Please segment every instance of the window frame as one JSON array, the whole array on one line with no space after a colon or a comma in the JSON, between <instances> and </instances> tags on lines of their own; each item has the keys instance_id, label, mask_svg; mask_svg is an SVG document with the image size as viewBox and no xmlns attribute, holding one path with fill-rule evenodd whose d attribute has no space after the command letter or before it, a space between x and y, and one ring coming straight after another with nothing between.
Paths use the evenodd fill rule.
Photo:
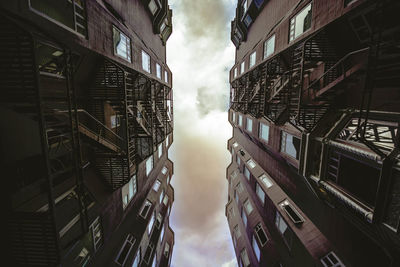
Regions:
<instances>
[{"instance_id":1,"label":"window frame","mask_svg":"<svg viewBox=\"0 0 400 267\"><path fill-rule=\"evenodd\" d=\"M142 70L143 70L148 73L151 73L151 58L150 56L146 51L142 50ZM147 66L145 66L144 58L145 58L149 61L148 62Z\"/></svg>"},{"instance_id":2,"label":"window frame","mask_svg":"<svg viewBox=\"0 0 400 267\"><path fill-rule=\"evenodd\" d=\"M269 135L270 127L269 125L262 122L260 122L259 125L259 138L263 141L268 144L269 142ZM262 136L263 134L263 126L265 126L267 130L266 139Z\"/></svg>"},{"instance_id":3,"label":"window frame","mask_svg":"<svg viewBox=\"0 0 400 267\"><path fill-rule=\"evenodd\" d=\"M251 132L253 131L253 120L251 118L247 117L246 118L246 131Z\"/></svg>"},{"instance_id":4,"label":"window frame","mask_svg":"<svg viewBox=\"0 0 400 267\"><path fill-rule=\"evenodd\" d=\"M240 74L243 74L245 71L245 59L240 65Z\"/></svg>"},{"instance_id":5,"label":"window frame","mask_svg":"<svg viewBox=\"0 0 400 267\"><path fill-rule=\"evenodd\" d=\"M282 130L281 133L280 152L281 152L293 159L298 161L300 159L301 149L301 138L298 137L286 131ZM287 152L287 144L288 144L287 140L288 136L292 136L292 138L291 145L295 148L293 140L296 138L299 140L299 148L298 152L296 149L296 155L294 156Z\"/></svg>"},{"instance_id":6,"label":"window frame","mask_svg":"<svg viewBox=\"0 0 400 267\"><path fill-rule=\"evenodd\" d=\"M263 59L267 59L268 58L275 53L276 36L277 35L273 34L264 42L263 53ZM273 40L272 52L268 53L268 46L270 41L271 41Z\"/></svg>"},{"instance_id":7,"label":"window frame","mask_svg":"<svg viewBox=\"0 0 400 267\"><path fill-rule=\"evenodd\" d=\"M146 219L148 215L149 211L150 211L153 204L152 202L147 199L146 199L141 208L139 214L142 218ZM145 209L146 205L147 206L149 207L144 215L142 214L144 209Z\"/></svg>"},{"instance_id":8,"label":"window frame","mask_svg":"<svg viewBox=\"0 0 400 267\"><path fill-rule=\"evenodd\" d=\"M124 33L117 27L114 25L112 25L113 31L113 49L114 55L125 60L126 61L130 63L132 63L132 53L131 38ZM127 55L126 56L118 54L118 45L116 45L116 41L114 37L114 31L118 32L120 36L120 41L122 40L121 36L122 34L125 39L126 37L126 47L125 47Z\"/></svg>"},{"instance_id":9,"label":"window frame","mask_svg":"<svg viewBox=\"0 0 400 267\"><path fill-rule=\"evenodd\" d=\"M249 57L249 69L250 69L256 65L257 51L255 51L251 53Z\"/></svg>"},{"instance_id":10,"label":"window frame","mask_svg":"<svg viewBox=\"0 0 400 267\"><path fill-rule=\"evenodd\" d=\"M114 260L115 263L121 266L124 266L125 263L128 258L131 251L136 241L136 240L132 234L128 234L116 257ZM125 248L129 243L129 247L130 246L124 258L122 263L121 263L118 261L120 257L122 252L123 252Z\"/></svg>"},{"instance_id":11,"label":"window frame","mask_svg":"<svg viewBox=\"0 0 400 267\"><path fill-rule=\"evenodd\" d=\"M312 28L312 24L313 20L312 21L313 11L313 1L310 1L308 4L304 5L304 7L295 14L294 15L290 17L289 22L289 43L294 41L297 39ZM302 31L296 38L296 20L297 16L301 14L304 10L306 10L310 5L311 16L311 20L310 27L304 31ZM293 40L292 37L291 28L293 19L294 21L293 26L294 24L293 35ZM304 25L303 23L303 27L304 29Z\"/></svg>"},{"instance_id":12,"label":"window frame","mask_svg":"<svg viewBox=\"0 0 400 267\"><path fill-rule=\"evenodd\" d=\"M160 64L156 63L156 77L159 79L163 78L162 77L161 71L161 67Z\"/></svg>"}]
</instances>

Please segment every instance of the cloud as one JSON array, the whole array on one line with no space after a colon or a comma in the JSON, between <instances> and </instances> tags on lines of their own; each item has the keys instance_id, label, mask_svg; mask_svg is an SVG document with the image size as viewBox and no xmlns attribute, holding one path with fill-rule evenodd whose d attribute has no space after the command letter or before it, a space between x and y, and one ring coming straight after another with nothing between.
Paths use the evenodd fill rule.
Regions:
<instances>
[{"instance_id":1,"label":"cloud","mask_svg":"<svg viewBox=\"0 0 400 267\"><path fill-rule=\"evenodd\" d=\"M221 267L236 266L232 260L235 256L225 214L225 206L227 202L228 184L225 177L226 168L232 158L226 148L227 139L231 136L232 130L228 122L227 108L229 91L228 72L233 64L234 56L234 48L229 39L229 27L235 4L233 0L169 0L172 7L174 28L167 45L168 64L173 73L174 107L174 142L168 156L174 161L174 174L172 181L175 191L175 200L171 213L171 225L175 232L175 244L172 259L172 266L198 267L209 266Z\"/></svg>"},{"instance_id":2,"label":"cloud","mask_svg":"<svg viewBox=\"0 0 400 267\"><path fill-rule=\"evenodd\" d=\"M224 111L226 108L226 104L228 100L228 95L225 93L219 92L208 87L201 87L197 89L196 103L199 114L203 116L208 114L212 111L217 110Z\"/></svg>"},{"instance_id":3,"label":"cloud","mask_svg":"<svg viewBox=\"0 0 400 267\"><path fill-rule=\"evenodd\" d=\"M238 265L237 266L237 262L236 258L233 258L232 260L221 265L223 266L220 267L237 267Z\"/></svg>"}]
</instances>

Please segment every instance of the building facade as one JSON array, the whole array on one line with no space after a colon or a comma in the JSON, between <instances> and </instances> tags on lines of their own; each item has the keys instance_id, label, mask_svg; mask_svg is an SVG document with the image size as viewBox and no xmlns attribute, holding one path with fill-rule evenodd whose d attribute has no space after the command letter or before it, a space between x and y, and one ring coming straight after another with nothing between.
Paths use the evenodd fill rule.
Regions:
<instances>
[{"instance_id":1,"label":"building facade","mask_svg":"<svg viewBox=\"0 0 400 267\"><path fill-rule=\"evenodd\" d=\"M1 98L1 163L5 184L3 188L6 204L8 260L15 266L169 266L174 244L174 233L169 224L169 217L174 197L174 190L170 183L173 173L173 164L168 157L168 150L173 141L173 105L172 74L166 62L166 43L172 31L172 13L167 0L19 0L15 1L1 1L0 86L3 94Z\"/></svg>"},{"instance_id":2,"label":"building facade","mask_svg":"<svg viewBox=\"0 0 400 267\"><path fill-rule=\"evenodd\" d=\"M238 0L236 14L231 24L231 38L236 48L235 63L230 72L230 98L229 121L233 128L233 137L228 141L227 148L232 153L232 161L226 172L229 190L226 214L239 266L400 266L400 165L399 161L400 85L400 23L395 19L400 10L400 3L396 1L342 0L287 0Z\"/></svg>"}]
</instances>

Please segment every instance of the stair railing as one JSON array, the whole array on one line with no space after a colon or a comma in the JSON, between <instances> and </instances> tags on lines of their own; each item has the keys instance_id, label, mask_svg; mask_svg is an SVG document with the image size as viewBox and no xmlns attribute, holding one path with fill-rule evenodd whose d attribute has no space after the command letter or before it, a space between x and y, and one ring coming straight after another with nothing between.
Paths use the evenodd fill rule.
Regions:
<instances>
[{"instance_id":1,"label":"stair railing","mask_svg":"<svg viewBox=\"0 0 400 267\"><path fill-rule=\"evenodd\" d=\"M346 77L346 73L350 68L354 66L353 64L349 64L349 60L354 58L356 56L369 50L369 47L361 49L349 53L342 58L336 63L331 67L317 79L310 84L306 90L309 99L318 92L318 91L337 79L342 75L344 79Z\"/></svg>"}]
</instances>

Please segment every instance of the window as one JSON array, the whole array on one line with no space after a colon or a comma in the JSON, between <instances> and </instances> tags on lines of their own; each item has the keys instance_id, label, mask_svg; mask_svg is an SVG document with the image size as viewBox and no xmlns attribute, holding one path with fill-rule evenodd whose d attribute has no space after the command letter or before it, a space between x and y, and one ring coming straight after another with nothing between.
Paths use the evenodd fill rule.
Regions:
<instances>
[{"instance_id":1,"label":"window","mask_svg":"<svg viewBox=\"0 0 400 267\"><path fill-rule=\"evenodd\" d=\"M292 233L290 228L289 228L284 220L278 211L276 211L276 213L275 224L278 229L282 235L284 240L286 244L289 248L291 247Z\"/></svg>"},{"instance_id":2,"label":"window","mask_svg":"<svg viewBox=\"0 0 400 267\"><path fill-rule=\"evenodd\" d=\"M252 132L252 119L248 118L247 117L246 124L246 130L250 132Z\"/></svg>"},{"instance_id":3,"label":"window","mask_svg":"<svg viewBox=\"0 0 400 267\"><path fill-rule=\"evenodd\" d=\"M232 113L232 122L235 123L236 121L236 115L233 111Z\"/></svg>"},{"instance_id":4,"label":"window","mask_svg":"<svg viewBox=\"0 0 400 267\"><path fill-rule=\"evenodd\" d=\"M169 199L168 195L165 195L163 201L163 203L166 207L168 205L168 201Z\"/></svg>"},{"instance_id":5,"label":"window","mask_svg":"<svg viewBox=\"0 0 400 267\"><path fill-rule=\"evenodd\" d=\"M155 0L150 0L150 1L148 5L149 8L153 16L154 14L155 16L156 11L157 13L158 7L155 2Z\"/></svg>"},{"instance_id":6,"label":"window","mask_svg":"<svg viewBox=\"0 0 400 267\"><path fill-rule=\"evenodd\" d=\"M168 168L164 166L161 172L162 172L163 175L166 175L168 171Z\"/></svg>"},{"instance_id":7,"label":"window","mask_svg":"<svg viewBox=\"0 0 400 267\"><path fill-rule=\"evenodd\" d=\"M125 184L122 188L121 192L123 204L123 209L125 209L128 205L137 191L137 180L136 175L134 175L127 184Z\"/></svg>"},{"instance_id":8,"label":"window","mask_svg":"<svg viewBox=\"0 0 400 267\"><path fill-rule=\"evenodd\" d=\"M271 180L269 179L271 178L266 177L268 176L264 174L260 176L259 179L267 188L271 187L273 184Z\"/></svg>"},{"instance_id":9,"label":"window","mask_svg":"<svg viewBox=\"0 0 400 267\"><path fill-rule=\"evenodd\" d=\"M312 4L310 3L301 11L290 20L290 26L289 33L290 31L290 36L289 40L291 41L295 39L299 36L306 31L311 28L312 12Z\"/></svg>"},{"instance_id":10,"label":"window","mask_svg":"<svg viewBox=\"0 0 400 267\"><path fill-rule=\"evenodd\" d=\"M279 204L280 206L287 214L294 223L297 224L304 222L304 220L303 218L294 207L290 204L288 200L284 200L283 202Z\"/></svg>"},{"instance_id":11,"label":"window","mask_svg":"<svg viewBox=\"0 0 400 267\"><path fill-rule=\"evenodd\" d=\"M161 157L163 153L163 149L162 144L161 142L158 146L158 158L162 158Z\"/></svg>"},{"instance_id":12,"label":"window","mask_svg":"<svg viewBox=\"0 0 400 267\"><path fill-rule=\"evenodd\" d=\"M322 258L321 257L321 261L324 267L345 267L345 266L336 255L334 252L331 252Z\"/></svg>"},{"instance_id":13,"label":"window","mask_svg":"<svg viewBox=\"0 0 400 267\"><path fill-rule=\"evenodd\" d=\"M116 55L128 61L129 62L131 62L131 46L130 48L131 41L129 37L128 37L120 31L115 27L113 25L113 37L114 55Z\"/></svg>"},{"instance_id":14,"label":"window","mask_svg":"<svg viewBox=\"0 0 400 267\"><path fill-rule=\"evenodd\" d=\"M152 189L157 192L158 192L159 189L161 185L161 181L157 179L153 185Z\"/></svg>"},{"instance_id":15,"label":"window","mask_svg":"<svg viewBox=\"0 0 400 267\"><path fill-rule=\"evenodd\" d=\"M150 156L146 161L146 174L148 177L150 173L153 168L153 156Z\"/></svg>"},{"instance_id":16,"label":"window","mask_svg":"<svg viewBox=\"0 0 400 267\"><path fill-rule=\"evenodd\" d=\"M157 255L156 255L158 253L155 253L155 255L154 254L153 259L151 267L156 267L156 261Z\"/></svg>"},{"instance_id":17,"label":"window","mask_svg":"<svg viewBox=\"0 0 400 267\"><path fill-rule=\"evenodd\" d=\"M157 78L161 79L161 67L157 62L156 64L156 74Z\"/></svg>"},{"instance_id":18,"label":"window","mask_svg":"<svg viewBox=\"0 0 400 267\"><path fill-rule=\"evenodd\" d=\"M161 231L160 238L160 242L164 241L163 240L164 235L165 231L165 230L163 226Z\"/></svg>"},{"instance_id":19,"label":"window","mask_svg":"<svg viewBox=\"0 0 400 267\"><path fill-rule=\"evenodd\" d=\"M236 69L235 67L233 77L236 78L238 73L237 71L237 67Z\"/></svg>"},{"instance_id":20,"label":"window","mask_svg":"<svg viewBox=\"0 0 400 267\"><path fill-rule=\"evenodd\" d=\"M169 144L169 135L166 136L166 141L165 141L167 148Z\"/></svg>"},{"instance_id":21,"label":"window","mask_svg":"<svg viewBox=\"0 0 400 267\"><path fill-rule=\"evenodd\" d=\"M238 225L237 224L234 228L234 232L236 239L239 239L241 235L241 233Z\"/></svg>"},{"instance_id":22,"label":"window","mask_svg":"<svg viewBox=\"0 0 400 267\"><path fill-rule=\"evenodd\" d=\"M167 179L167 184L169 184L170 180L170 176L168 174Z\"/></svg>"},{"instance_id":23,"label":"window","mask_svg":"<svg viewBox=\"0 0 400 267\"><path fill-rule=\"evenodd\" d=\"M246 211L249 216L253 210L253 207L250 201L248 199L244 202L244 206Z\"/></svg>"},{"instance_id":24,"label":"window","mask_svg":"<svg viewBox=\"0 0 400 267\"><path fill-rule=\"evenodd\" d=\"M247 0L244 0L242 4L243 9L243 13L242 16L244 16L244 15L247 11L248 5Z\"/></svg>"},{"instance_id":25,"label":"window","mask_svg":"<svg viewBox=\"0 0 400 267\"><path fill-rule=\"evenodd\" d=\"M254 51L250 56L249 65L249 69L255 65L256 61L256 51Z\"/></svg>"},{"instance_id":26,"label":"window","mask_svg":"<svg viewBox=\"0 0 400 267\"><path fill-rule=\"evenodd\" d=\"M245 212L245 209L242 208L242 213L241 211L242 218L245 228L247 227L247 216Z\"/></svg>"},{"instance_id":27,"label":"window","mask_svg":"<svg viewBox=\"0 0 400 267\"><path fill-rule=\"evenodd\" d=\"M236 142L231 145L235 148L238 146L238 143Z\"/></svg>"},{"instance_id":28,"label":"window","mask_svg":"<svg viewBox=\"0 0 400 267\"><path fill-rule=\"evenodd\" d=\"M146 52L142 50L142 69L149 73L151 73L151 64L150 66L151 62L150 57Z\"/></svg>"},{"instance_id":29,"label":"window","mask_svg":"<svg viewBox=\"0 0 400 267\"><path fill-rule=\"evenodd\" d=\"M112 115L110 118L110 120L111 128L115 128L119 126L120 126L120 117L117 115Z\"/></svg>"},{"instance_id":30,"label":"window","mask_svg":"<svg viewBox=\"0 0 400 267\"><path fill-rule=\"evenodd\" d=\"M247 161L247 165L251 168L257 167L256 166L255 162L251 159Z\"/></svg>"},{"instance_id":31,"label":"window","mask_svg":"<svg viewBox=\"0 0 400 267\"><path fill-rule=\"evenodd\" d=\"M149 211L152 205L152 203L148 200L146 200L141 209L140 214L141 217L146 218Z\"/></svg>"},{"instance_id":32,"label":"window","mask_svg":"<svg viewBox=\"0 0 400 267\"><path fill-rule=\"evenodd\" d=\"M166 71L164 71L164 80L167 84L168 82L168 72Z\"/></svg>"},{"instance_id":33,"label":"window","mask_svg":"<svg viewBox=\"0 0 400 267\"><path fill-rule=\"evenodd\" d=\"M275 34L268 39L268 40L264 42L264 59L268 58L268 57L274 53L275 45Z\"/></svg>"},{"instance_id":34,"label":"window","mask_svg":"<svg viewBox=\"0 0 400 267\"><path fill-rule=\"evenodd\" d=\"M127 258L135 242L135 241L134 237L130 234L128 234L128 235L115 260L116 264L117 263L120 265L124 265Z\"/></svg>"},{"instance_id":35,"label":"window","mask_svg":"<svg viewBox=\"0 0 400 267\"><path fill-rule=\"evenodd\" d=\"M236 187L239 194L241 194L243 191L244 190L242 184L239 182Z\"/></svg>"},{"instance_id":36,"label":"window","mask_svg":"<svg viewBox=\"0 0 400 267\"><path fill-rule=\"evenodd\" d=\"M97 251L98 249L102 244L102 231L100 221L100 217L97 217L90 226L91 233L92 235L93 245L94 251Z\"/></svg>"},{"instance_id":37,"label":"window","mask_svg":"<svg viewBox=\"0 0 400 267\"><path fill-rule=\"evenodd\" d=\"M154 244L150 242L146 250L145 254L143 258L144 262L147 262L145 263L149 264L152 253L154 248Z\"/></svg>"},{"instance_id":38,"label":"window","mask_svg":"<svg viewBox=\"0 0 400 267\"><path fill-rule=\"evenodd\" d=\"M238 205L239 202L239 198L237 190L235 190L234 193L235 200Z\"/></svg>"},{"instance_id":39,"label":"window","mask_svg":"<svg viewBox=\"0 0 400 267\"><path fill-rule=\"evenodd\" d=\"M262 247L267 243L268 239L268 238L262 227L261 223L259 223L255 226L254 230L255 234L257 237L259 242Z\"/></svg>"},{"instance_id":40,"label":"window","mask_svg":"<svg viewBox=\"0 0 400 267\"><path fill-rule=\"evenodd\" d=\"M243 118L242 115L239 114L238 120L238 124L241 128L242 126L242 122Z\"/></svg>"},{"instance_id":41,"label":"window","mask_svg":"<svg viewBox=\"0 0 400 267\"><path fill-rule=\"evenodd\" d=\"M281 151L298 160L299 159L300 145L300 139L286 132L282 131L281 142Z\"/></svg>"},{"instance_id":42,"label":"window","mask_svg":"<svg viewBox=\"0 0 400 267\"><path fill-rule=\"evenodd\" d=\"M265 124L260 122L259 135L260 138L267 142L268 142L269 136L269 126Z\"/></svg>"},{"instance_id":43,"label":"window","mask_svg":"<svg viewBox=\"0 0 400 267\"><path fill-rule=\"evenodd\" d=\"M246 180L250 180L250 172L246 166L244 166L244 176L248 179Z\"/></svg>"},{"instance_id":44,"label":"window","mask_svg":"<svg viewBox=\"0 0 400 267\"><path fill-rule=\"evenodd\" d=\"M164 256L168 258L169 254L170 247L169 243L166 243L165 246L164 252Z\"/></svg>"},{"instance_id":45,"label":"window","mask_svg":"<svg viewBox=\"0 0 400 267\"><path fill-rule=\"evenodd\" d=\"M245 62L243 61L240 66L240 73L243 74L245 70Z\"/></svg>"},{"instance_id":46,"label":"window","mask_svg":"<svg viewBox=\"0 0 400 267\"><path fill-rule=\"evenodd\" d=\"M155 212L153 212L151 217L149 221L148 228L148 234L149 236L153 228L155 220Z\"/></svg>"},{"instance_id":47,"label":"window","mask_svg":"<svg viewBox=\"0 0 400 267\"><path fill-rule=\"evenodd\" d=\"M240 256L242 265L245 267L250 266L250 263L246 249L243 249L241 252Z\"/></svg>"},{"instance_id":48,"label":"window","mask_svg":"<svg viewBox=\"0 0 400 267\"><path fill-rule=\"evenodd\" d=\"M265 193L261 187L257 182L256 185L256 193L260 200L263 206L264 206L265 200Z\"/></svg>"},{"instance_id":49,"label":"window","mask_svg":"<svg viewBox=\"0 0 400 267\"><path fill-rule=\"evenodd\" d=\"M84 247L83 247L81 251L79 253L75 258L74 260L74 264L77 266L86 266L90 258L90 255L89 250Z\"/></svg>"},{"instance_id":50,"label":"window","mask_svg":"<svg viewBox=\"0 0 400 267\"><path fill-rule=\"evenodd\" d=\"M259 263L260 259L260 249L256 240L255 236L253 234L252 239L252 247L255 255Z\"/></svg>"},{"instance_id":51,"label":"window","mask_svg":"<svg viewBox=\"0 0 400 267\"><path fill-rule=\"evenodd\" d=\"M164 197L164 191L163 189L159 197L159 203L161 203Z\"/></svg>"},{"instance_id":52,"label":"window","mask_svg":"<svg viewBox=\"0 0 400 267\"><path fill-rule=\"evenodd\" d=\"M240 157L237 153L236 157L236 161L238 166L240 166L241 160L240 161Z\"/></svg>"},{"instance_id":53,"label":"window","mask_svg":"<svg viewBox=\"0 0 400 267\"><path fill-rule=\"evenodd\" d=\"M133 262L132 267L139 267L140 260L141 256L141 251L139 247L138 250L135 256L135 258Z\"/></svg>"}]
</instances>

